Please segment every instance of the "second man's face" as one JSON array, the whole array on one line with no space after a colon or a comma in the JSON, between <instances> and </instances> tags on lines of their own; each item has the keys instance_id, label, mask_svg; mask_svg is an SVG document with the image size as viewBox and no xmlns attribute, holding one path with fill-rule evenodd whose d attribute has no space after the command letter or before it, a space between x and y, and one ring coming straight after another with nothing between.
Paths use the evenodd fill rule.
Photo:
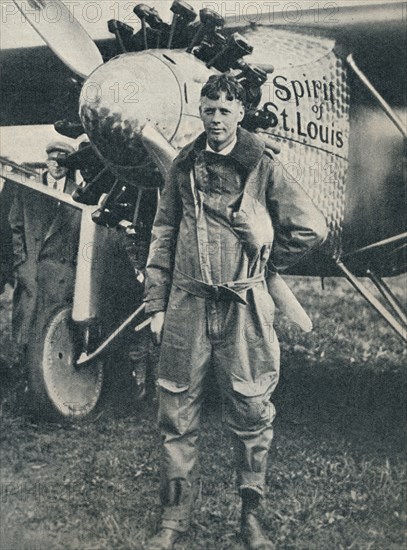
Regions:
<instances>
[{"instance_id":1,"label":"second man's face","mask_svg":"<svg viewBox=\"0 0 407 550\"><path fill-rule=\"evenodd\" d=\"M206 97L201 97L200 108L200 115L203 122L209 144L212 149L216 151L220 151L232 143L236 135L238 124L243 120L244 114L244 106L240 101L234 100L228 100L224 92L221 92L219 99L212 100Z\"/></svg>"},{"instance_id":2,"label":"second man's face","mask_svg":"<svg viewBox=\"0 0 407 550\"><path fill-rule=\"evenodd\" d=\"M57 161L58 156L58 152L51 152L48 156L46 163L47 165L48 170L50 174L54 179L58 180L65 176L66 176L67 172L68 172L67 168L60 166Z\"/></svg>"}]
</instances>

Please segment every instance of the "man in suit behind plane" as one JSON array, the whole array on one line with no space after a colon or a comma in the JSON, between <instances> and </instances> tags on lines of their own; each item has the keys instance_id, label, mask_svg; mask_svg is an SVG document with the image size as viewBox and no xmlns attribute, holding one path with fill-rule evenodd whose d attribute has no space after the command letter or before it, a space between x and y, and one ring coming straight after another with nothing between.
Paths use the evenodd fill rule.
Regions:
<instances>
[{"instance_id":1,"label":"man in suit behind plane","mask_svg":"<svg viewBox=\"0 0 407 550\"><path fill-rule=\"evenodd\" d=\"M22 353L29 342L43 328L42 323L38 322L37 314L41 313L41 317L46 323L47 313L70 302L73 294L80 224L80 212L51 198L45 196L33 190L17 188L9 216L9 221L12 229L15 284L13 300L13 335ZM76 184L68 169L59 165L56 159L74 153L74 148L67 143L55 141L49 144L46 149L47 157L47 170L43 176L43 184L64 193L70 194L76 189Z\"/></svg>"}]
</instances>

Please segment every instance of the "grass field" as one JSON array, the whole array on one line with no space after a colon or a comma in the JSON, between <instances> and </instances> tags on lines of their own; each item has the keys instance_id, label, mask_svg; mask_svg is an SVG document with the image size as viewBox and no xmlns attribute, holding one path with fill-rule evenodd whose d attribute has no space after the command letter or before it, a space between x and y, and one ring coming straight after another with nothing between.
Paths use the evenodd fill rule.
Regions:
<instances>
[{"instance_id":1,"label":"grass field","mask_svg":"<svg viewBox=\"0 0 407 550\"><path fill-rule=\"evenodd\" d=\"M280 318L277 327L282 347L282 377L274 399L278 413L275 428L275 438L269 460L268 493L264 508L264 522L270 536L280 550L404 550L406 546L406 404L407 386L405 346L343 281L327 279L324 291L316 279L290 279L290 284L314 320L315 332L307 337ZM9 368L16 354L8 336L9 300L6 296L1 303L2 325L5 329L2 336L1 495L1 550L114 550L141 549L144 541L156 530L158 520L159 438L155 425L155 407L144 408L132 403L126 380L121 382L120 395L110 392L100 414L94 421L73 425L34 423L25 415L18 398L18 381ZM206 409L201 442L201 485L191 531L179 545L179 549L242 549L236 533L239 514L239 502L234 486L231 441L220 425L215 391ZM400 277L390 283L402 300L406 300L406 279Z\"/></svg>"}]
</instances>

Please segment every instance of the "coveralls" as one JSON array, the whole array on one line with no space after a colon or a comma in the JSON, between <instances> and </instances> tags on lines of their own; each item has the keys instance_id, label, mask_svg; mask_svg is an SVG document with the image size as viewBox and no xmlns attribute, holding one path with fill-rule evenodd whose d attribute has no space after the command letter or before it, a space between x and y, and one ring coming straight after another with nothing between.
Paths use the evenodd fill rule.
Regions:
<instances>
[{"instance_id":1,"label":"coveralls","mask_svg":"<svg viewBox=\"0 0 407 550\"><path fill-rule=\"evenodd\" d=\"M285 173L281 165L273 161L262 140L238 127L237 143L229 155L223 156L205 150L206 135L202 134L182 151L175 160L161 198L153 229L147 269L145 302L148 313L166 310L159 368L159 423L163 439L161 474L161 499L163 507L163 527L183 531L188 528L193 497L193 483L197 458L197 440L203 394L203 380L212 362L222 397L224 418L235 437L237 480L240 489L250 488L262 495L264 491L267 455L273 435L272 424L275 411L270 399L279 378L279 346L273 327L274 305L265 283L265 269L282 270L300 259L309 249L322 242L326 235L326 220L302 188Z\"/></svg>"}]
</instances>

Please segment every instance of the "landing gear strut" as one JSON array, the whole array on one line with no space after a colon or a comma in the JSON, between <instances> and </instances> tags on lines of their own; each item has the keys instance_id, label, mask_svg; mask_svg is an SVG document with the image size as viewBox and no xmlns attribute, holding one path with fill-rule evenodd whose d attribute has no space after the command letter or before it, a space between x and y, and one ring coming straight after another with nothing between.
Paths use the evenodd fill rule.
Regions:
<instances>
[{"instance_id":1,"label":"landing gear strut","mask_svg":"<svg viewBox=\"0 0 407 550\"><path fill-rule=\"evenodd\" d=\"M407 315L403 310L401 305L384 281L371 270L368 270L367 274L380 292L384 300L386 305L383 305L357 277L346 267L342 261L337 261L338 266L352 286L353 286L396 332L400 336L404 342L407 342Z\"/></svg>"}]
</instances>

